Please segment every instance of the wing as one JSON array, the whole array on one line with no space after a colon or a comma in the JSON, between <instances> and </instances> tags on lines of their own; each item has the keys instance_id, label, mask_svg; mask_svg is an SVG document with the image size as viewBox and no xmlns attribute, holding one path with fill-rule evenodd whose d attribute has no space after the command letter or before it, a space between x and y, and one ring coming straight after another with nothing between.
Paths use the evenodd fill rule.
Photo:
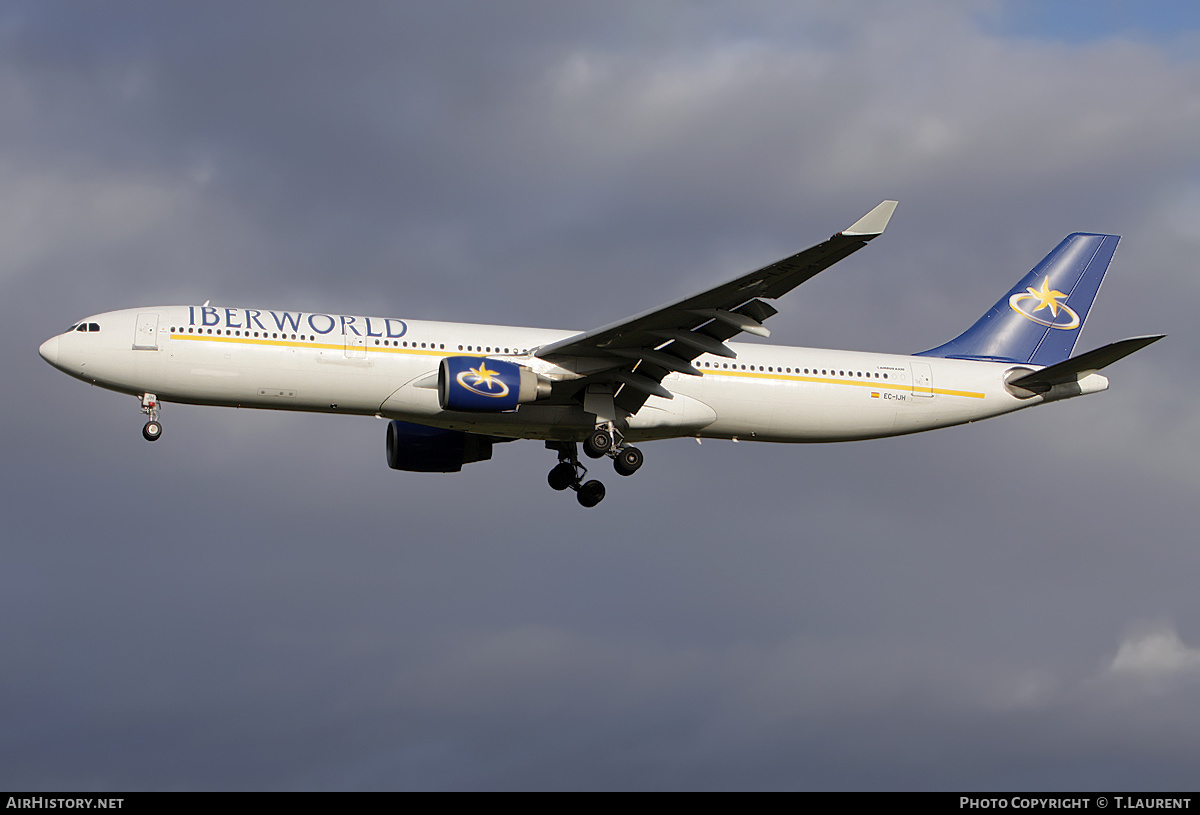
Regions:
<instances>
[{"instance_id":1,"label":"wing","mask_svg":"<svg viewBox=\"0 0 1200 815\"><path fill-rule=\"evenodd\" d=\"M586 377L586 385L611 385L615 407L633 415L651 394L670 399L671 394L660 382L672 372L697 376L702 374L690 362L705 352L734 359L736 355L724 342L742 332L765 337L770 335L763 322L778 311L763 300L777 298L859 249L884 230L898 202L884 201L848 228L817 245L697 295L539 348L535 354L543 359L588 358L589 367L604 370Z\"/></svg>"}]
</instances>

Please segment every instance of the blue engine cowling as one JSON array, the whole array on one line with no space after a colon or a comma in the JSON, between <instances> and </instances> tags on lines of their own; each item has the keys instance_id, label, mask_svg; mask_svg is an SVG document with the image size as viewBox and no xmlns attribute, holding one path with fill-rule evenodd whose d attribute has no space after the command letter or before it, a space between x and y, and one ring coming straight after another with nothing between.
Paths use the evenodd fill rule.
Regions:
<instances>
[{"instance_id":1,"label":"blue engine cowling","mask_svg":"<svg viewBox=\"0 0 1200 815\"><path fill-rule=\"evenodd\" d=\"M389 422L387 433L387 464L392 469L420 472L459 472L465 463L489 460L492 456L493 439L460 431L442 429L396 420Z\"/></svg>"},{"instance_id":2,"label":"blue engine cowling","mask_svg":"<svg viewBox=\"0 0 1200 815\"><path fill-rule=\"evenodd\" d=\"M487 358L459 356L443 358L439 368L438 383L439 404L443 410L478 412L501 412L515 410L517 406L549 395L551 383L531 370L515 363Z\"/></svg>"}]
</instances>

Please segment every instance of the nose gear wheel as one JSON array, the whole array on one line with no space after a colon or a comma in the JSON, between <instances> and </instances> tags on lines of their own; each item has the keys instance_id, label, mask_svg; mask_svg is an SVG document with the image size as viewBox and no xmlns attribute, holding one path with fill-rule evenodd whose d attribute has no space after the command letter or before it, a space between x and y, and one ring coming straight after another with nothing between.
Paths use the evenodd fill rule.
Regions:
<instances>
[{"instance_id":1,"label":"nose gear wheel","mask_svg":"<svg viewBox=\"0 0 1200 815\"><path fill-rule=\"evenodd\" d=\"M162 433L162 426L158 419L159 403L155 394L145 393L141 399L141 412L147 416L148 420L144 426L142 432L144 439L151 442L158 440Z\"/></svg>"}]
</instances>

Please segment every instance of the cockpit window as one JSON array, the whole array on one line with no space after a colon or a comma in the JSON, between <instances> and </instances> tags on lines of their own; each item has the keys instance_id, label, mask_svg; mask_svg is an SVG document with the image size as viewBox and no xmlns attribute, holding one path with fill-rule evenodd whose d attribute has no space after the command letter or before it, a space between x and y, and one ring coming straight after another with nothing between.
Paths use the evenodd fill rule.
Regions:
<instances>
[{"instance_id":1,"label":"cockpit window","mask_svg":"<svg viewBox=\"0 0 1200 815\"><path fill-rule=\"evenodd\" d=\"M92 332L100 332L100 327L98 323L88 323L87 331Z\"/></svg>"},{"instance_id":2,"label":"cockpit window","mask_svg":"<svg viewBox=\"0 0 1200 815\"><path fill-rule=\"evenodd\" d=\"M68 333L76 330L79 328L79 324L74 324L68 328L65 333Z\"/></svg>"},{"instance_id":3,"label":"cockpit window","mask_svg":"<svg viewBox=\"0 0 1200 815\"><path fill-rule=\"evenodd\" d=\"M98 323L81 323L67 330L69 331L88 332L100 332L100 327Z\"/></svg>"},{"instance_id":4,"label":"cockpit window","mask_svg":"<svg viewBox=\"0 0 1200 815\"><path fill-rule=\"evenodd\" d=\"M80 323L75 329L76 331L83 332L87 331L87 323Z\"/></svg>"}]
</instances>

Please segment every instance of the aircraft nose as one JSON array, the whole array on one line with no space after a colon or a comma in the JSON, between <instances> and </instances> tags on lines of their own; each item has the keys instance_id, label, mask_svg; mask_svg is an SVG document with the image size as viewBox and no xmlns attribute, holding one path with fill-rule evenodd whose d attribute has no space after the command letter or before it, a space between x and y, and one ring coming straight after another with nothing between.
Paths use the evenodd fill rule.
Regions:
<instances>
[{"instance_id":1,"label":"aircraft nose","mask_svg":"<svg viewBox=\"0 0 1200 815\"><path fill-rule=\"evenodd\" d=\"M39 353L42 358L52 365L56 365L59 353L59 337L55 336L42 344L39 348Z\"/></svg>"}]
</instances>

